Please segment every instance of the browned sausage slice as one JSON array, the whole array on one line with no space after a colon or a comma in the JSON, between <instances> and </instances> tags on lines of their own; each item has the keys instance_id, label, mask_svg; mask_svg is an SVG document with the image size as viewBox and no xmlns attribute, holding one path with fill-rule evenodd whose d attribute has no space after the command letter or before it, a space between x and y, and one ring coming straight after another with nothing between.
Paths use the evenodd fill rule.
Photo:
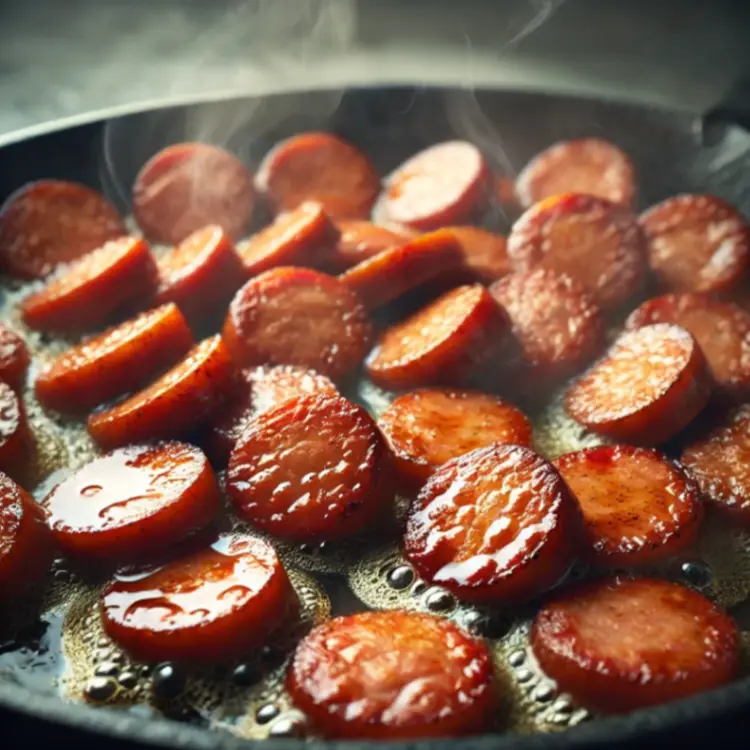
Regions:
<instances>
[{"instance_id":1,"label":"browned sausage slice","mask_svg":"<svg viewBox=\"0 0 750 750\"><path fill-rule=\"evenodd\" d=\"M645 579L613 579L583 585L560 596L542 608L534 620L531 637L533 652L543 669L559 686L588 708L608 713L619 713L667 702L715 688L733 679L739 667L739 632L731 618L703 596L689 589L666 581Z\"/></svg>"},{"instance_id":2,"label":"browned sausage slice","mask_svg":"<svg viewBox=\"0 0 750 750\"><path fill-rule=\"evenodd\" d=\"M335 273L340 273L381 252L402 245L414 237L416 233L403 227L396 227L392 225L388 227L375 224L368 221L352 219L343 219L335 222L336 227L341 234L329 261L330 270Z\"/></svg>"},{"instance_id":3,"label":"browned sausage slice","mask_svg":"<svg viewBox=\"0 0 750 750\"><path fill-rule=\"evenodd\" d=\"M30 354L25 341L19 334L7 326L0 324L0 380L7 382L15 391L20 391L23 386L30 361Z\"/></svg>"},{"instance_id":4,"label":"browned sausage slice","mask_svg":"<svg viewBox=\"0 0 750 750\"><path fill-rule=\"evenodd\" d=\"M464 264L477 280L486 283L490 283L505 276L510 270L510 262L507 251L507 241L503 236L480 228L469 226L459 226L446 229L458 240L462 250Z\"/></svg>"},{"instance_id":5,"label":"browned sausage slice","mask_svg":"<svg viewBox=\"0 0 750 750\"><path fill-rule=\"evenodd\" d=\"M665 288L672 291L723 292L736 288L746 275L750 264L750 227L744 217L731 205L714 196L688 194L670 198L654 206L641 215L640 222L646 236L650 266Z\"/></svg>"},{"instance_id":6,"label":"browned sausage slice","mask_svg":"<svg viewBox=\"0 0 750 750\"><path fill-rule=\"evenodd\" d=\"M616 440L644 445L656 445L669 439L692 421L708 402L713 384L704 355L694 338L685 330L674 325L656 324L623 334L610 349L607 355L578 380L566 393L565 408L571 417L591 430Z\"/></svg>"}]
</instances>

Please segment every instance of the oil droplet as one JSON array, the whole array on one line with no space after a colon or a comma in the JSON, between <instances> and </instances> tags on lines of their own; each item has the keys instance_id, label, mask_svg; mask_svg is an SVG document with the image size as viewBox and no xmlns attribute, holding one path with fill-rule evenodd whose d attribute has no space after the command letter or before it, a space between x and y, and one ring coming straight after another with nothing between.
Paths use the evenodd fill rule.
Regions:
<instances>
[{"instance_id":1,"label":"oil droplet","mask_svg":"<svg viewBox=\"0 0 750 750\"><path fill-rule=\"evenodd\" d=\"M407 588L415 580L414 572L410 566L401 565L391 570L388 574L388 582L391 587L397 590L402 590Z\"/></svg>"},{"instance_id":2,"label":"oil droplet","mask_svg":"<svg viewBox=\"0 0 750 750\"><path fill-rule=\"evenodd\" d=\"M276 705L272 704L265 704L256 710L256 719L258 723L265 724L274 719L279 715L280 711Z\"/></svg>"},{"instance_id":3,"label":"oil droplet","mask_svg":"<svg viewBox=\"0 0 750 750\"><path fill-rule=\"evenodd\" d=\"M157 666L152 677L152 690L156 699L171 699L177 697L185 688L186 678L183 672L175 665L171 663L164 663Z\"/></svg>"},{"instance_id":4,"label":"oil droplet","mask_svg":"<svg viewBox=\"0 0 750 750\"><path fill-rule=\"evenodd\" d=\"M87 682L84 688L84 693L86 698L91 701L98 702L104 702L111 698L116 693L116 685L114 681L105 677L94 677Z\"/></svg>"}]
</instances>

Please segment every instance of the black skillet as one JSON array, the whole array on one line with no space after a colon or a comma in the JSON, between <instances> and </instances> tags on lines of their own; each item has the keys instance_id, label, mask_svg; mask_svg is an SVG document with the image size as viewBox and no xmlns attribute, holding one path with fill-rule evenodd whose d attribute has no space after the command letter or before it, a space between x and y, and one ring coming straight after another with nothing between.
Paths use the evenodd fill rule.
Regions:
<instances>
[{"instance_id":1,"label":"black skillet","mask_svg":"<svg viewBox=\"0 0 750 750\"><path fill-rule=\"evenodd\" d=\"M362 147L384 174L422 147L449 138L467 138L481 147L496 168L517 171L535 152L557 140L583 136L600 136L616 142L632 157L639 175L639 205L643 207L677 192L711 192L731 202L750 217L750 132L725 121L750 122L742 95L704 117L597 100L510 91L439 89L379 88L282 94L258 99L236 99L150 109L71 126L51 124L47 132L20 133L0 148L0 201L26 181L47 177L78 180L104 190L126 210L129 187L143 162L166 144L183 140L206 140L230 147L252 166L277 140L303 130L322 129L337 132ZM192 725L164 720L145 720L130 712L68 704L49 692L36 692L9 681L0 672L0 747L40 747L44 745L84 748L167 747L193 749L246 747L250 743ZM719 690L676 703L622 717L593 721L560 734L527 736L497 735L461 740L460 747L474 750L517 750L610 747L705 746L720 740L725 747L745 746L750 721L750 677ZM303 746L299 739L264 740L266 750L292 750ZM454 749L457 741L441 740L418 744L426 750ZM350 742L337 746L353 750L367 744ZM315 741L304 746L328 749L329 743ZM506 218L499 214L490 220L501 226Z\"/></svg>"}]
</instances>

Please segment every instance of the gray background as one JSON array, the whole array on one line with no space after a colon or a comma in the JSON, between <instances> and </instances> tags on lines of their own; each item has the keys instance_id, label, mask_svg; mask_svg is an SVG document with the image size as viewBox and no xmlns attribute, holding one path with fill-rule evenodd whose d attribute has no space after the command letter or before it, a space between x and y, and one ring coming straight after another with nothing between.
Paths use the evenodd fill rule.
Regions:
<instances>
[{"instance_id":1,"label":"gray background","mask_svg":"<svg viewBox=\"0 0 750 750\"><path fill-rule=\"evenodd\" d=\"M56 118L166 97L212 96L229 91L256 93L275 89L306 88L373 82L448 82L466 85L494 84L606 94L699 111L719 99L734 80L750 72L750 2L671 0L450 0L272 0L266 3L183 0L0 0L0 135Z\"/></svg>"}]
</instances>

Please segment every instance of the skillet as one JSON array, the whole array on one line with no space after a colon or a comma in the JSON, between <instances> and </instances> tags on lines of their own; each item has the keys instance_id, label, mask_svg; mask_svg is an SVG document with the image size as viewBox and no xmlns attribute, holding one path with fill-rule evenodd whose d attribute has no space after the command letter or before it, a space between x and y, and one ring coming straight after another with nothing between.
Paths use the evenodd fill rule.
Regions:
<instances>
[{"instance_id":1,"label":"skillet","mask_svg":"<svg viewBox=\"0 0 750 750\"><path fill-rule=\"evenodd\" d=\"M482 149L494 167L507 173L518 171L531 156L554 141L581 136L599 136L614 141L632 157L639 176L639 209L678 192L711 192L737 206L746 215L750 215L750 133L724 120L726 115L745 115L731 105L704 117L606 101L527 92L428 88L370 88L281 94L260 99L246 98L150 107L110 116L104 113L87 122L33 134L19 133L0 149L0 201L24 182L45 177L78 180L104 191L127 212L128 191L138 169L152 154L170 143L186 140L204 140L226 146L252 166L279 139L304 130L331 130L350 140L368 153L383 175L411 154L432 143L453 137L470 139ZM50 693L13 683L0 672L0 730L5 742L36 746L52 741L84 747L121 747L240 748L249 743L188 724L162 720L145 721L134 713L72 705ZM750 677L711 693L621 718L597 720L559 734L530 736L498 735L461 740L462 747L483 750L494 748L562 748L650 746L687 740L692 747L720 731L727 737L748 723L743 715L750 714L750 681ZM302 746L298 739L265 740L268 750L285 750ZM424 749L446 750L456 742L446 740L417 743ZM507 226L508 218L498 214L493 220L501 230ZM339 746L354 749L370 743L346 742ZM316 741L306 744L322 748L330 744Z\"/></svg>"}]
</instances>

